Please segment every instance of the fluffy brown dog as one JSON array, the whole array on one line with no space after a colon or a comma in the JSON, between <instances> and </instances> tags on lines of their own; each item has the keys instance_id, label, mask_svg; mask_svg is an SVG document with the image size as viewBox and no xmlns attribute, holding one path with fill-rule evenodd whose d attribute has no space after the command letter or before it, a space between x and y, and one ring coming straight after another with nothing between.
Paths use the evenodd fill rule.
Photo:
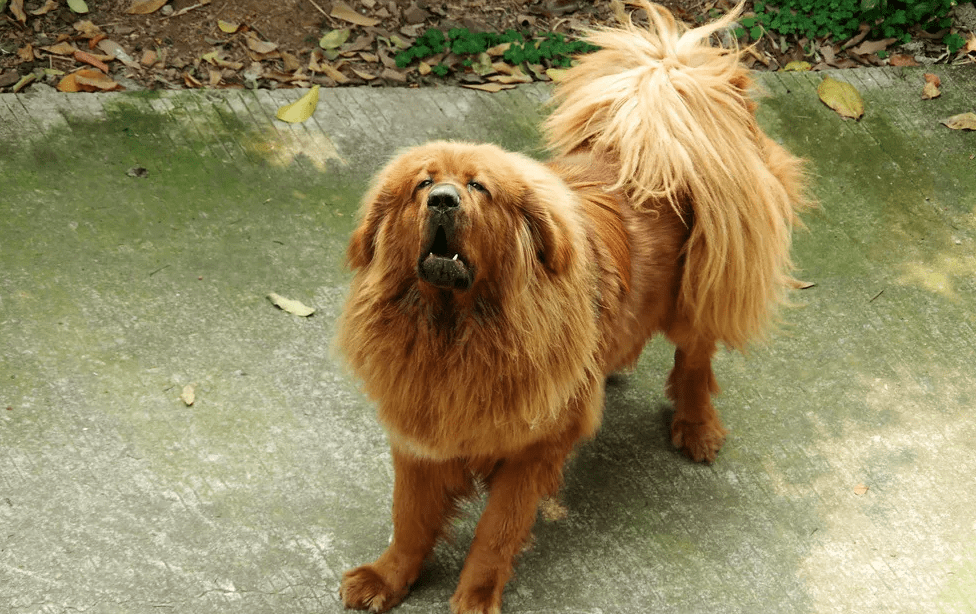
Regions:
<instances>
[{"instance_id":1,"label":"fluffy brown dog","mask_svg":"<svg viewBox=\"0 0 976 614\"><path fill-rule=\"evenodd\" d=\"M749 79L735 52L710 46L709 37L734 17L690 31L680 27L665 9L642 2L650 27L638 27L620 10L621 27L594 32L589 39L602 50L582 58L555 89L555 108L546 125L555 158L546 164L488 145L436 142L405 151L381 171L363 202L362 218L347 251L355 276L337 340L369 395L377 401L379 418L389 433L395 472L392 543L375 562L346 572L340 590L345 606L382 612L403 600L459 499L471 494L478 479L490 493L450 607L455 614L499 612L503 589L534 522L540 499L558 491L565 459L577 442L594 434L601 420L605 376L634 363L650 336L663 332L678 348L666 389L675 406L671 440L694 460L713 460L727 434L710 400L718 388L710 364L718 343L737 348L763 333L790 280L789 245L797 208L803 203L799 162L762 133L754 118Z\"/></svg>"}]
</instances>

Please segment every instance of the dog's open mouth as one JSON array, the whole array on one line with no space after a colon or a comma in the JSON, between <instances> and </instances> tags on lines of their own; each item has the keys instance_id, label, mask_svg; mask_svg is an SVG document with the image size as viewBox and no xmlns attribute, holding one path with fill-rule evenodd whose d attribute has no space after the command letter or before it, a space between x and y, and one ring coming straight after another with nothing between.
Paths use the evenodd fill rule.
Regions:
<instances>
[{"instance_id":1,"label":"dog's open mouth","mask_svg":"<svg viewBox=\"0 0 976 614\"><path fill-rule=\"evenodd\" d=\"M422 247L421 256L418 262L418 275L423 281L440 288L458 290L466 290L470 288L473 282L473 271L464 257L450 239L444 226L432 223L428 233L428 238Z\"/></svg>"}]
</instances>

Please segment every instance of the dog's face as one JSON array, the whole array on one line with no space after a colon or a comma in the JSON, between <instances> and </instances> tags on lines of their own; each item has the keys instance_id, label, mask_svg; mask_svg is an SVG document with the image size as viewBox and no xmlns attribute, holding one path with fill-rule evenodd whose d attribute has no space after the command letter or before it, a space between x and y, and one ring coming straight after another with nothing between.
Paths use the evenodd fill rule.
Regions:
<instances>
[{"instance_id":1,"label":"dog's face","mask_svg":"<svg viewBox=\"0 0 976 614\"><path fill-rule=\"evenodd\" d=\"M519 286L533 275L558 274L565 267L573 247L566 234L568 203L573 197L566 187L539 163L490 145L435 142L403 152L381 172L363 202L362 219L349 244L348 259L353 269L375 269L381 275L391 274L402 283L416 280L422 287L464 293L495 280L506 287Z\"/></svg>"}]
</instances>

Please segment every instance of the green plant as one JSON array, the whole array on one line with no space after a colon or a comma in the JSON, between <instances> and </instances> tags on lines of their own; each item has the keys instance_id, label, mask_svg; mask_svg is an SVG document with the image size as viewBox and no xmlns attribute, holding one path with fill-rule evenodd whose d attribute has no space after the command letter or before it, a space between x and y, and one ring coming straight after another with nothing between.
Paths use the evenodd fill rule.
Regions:
<instances>
[{"instance_id":1,"label":"green plant","mask_svg":"<svg viewBox=\"0 0 976 614\"><path fill-rule=\"evenodd\" d=\"M411 47L395 55L394 59L398 68L404 68L415 60L422 60L449 51L457 56L475 56L504 43L510 44L501 57L511 65L526 62L532 64L546 64L557 67L569 66L573 55L594 51L596 47L582 41L571 41L557 33L548 33L537 36L523 34L511 29L502 33L472 32L464 28L454 28L445 33L436 29L429 29L415 41ZM436 74L442 76L450 69L445 65L441 64L431 69ZM462 59L462 66L471 66L473 61L470 57Z\"/></svg>"},{"instance_id":2,"label":"green plant","mask_svg":"<svg viewBox=\"0 0 976 614\"><path fill-rule=\"evenodd\" d=\"M756 0L754 4L756 22L762 29L786 35L804 36L810 38L830 37L838 41L852 37L863 22L872 27L869 36L873 38L895 38L907 43L911 38L910 29L917 26L929 31L936 31L952 25L947 13L955 4L955 0ZM944 40L951 48L957 41ZM754 29L754 25L749 32L752 37Z\"/></svg>"}]
</instances>

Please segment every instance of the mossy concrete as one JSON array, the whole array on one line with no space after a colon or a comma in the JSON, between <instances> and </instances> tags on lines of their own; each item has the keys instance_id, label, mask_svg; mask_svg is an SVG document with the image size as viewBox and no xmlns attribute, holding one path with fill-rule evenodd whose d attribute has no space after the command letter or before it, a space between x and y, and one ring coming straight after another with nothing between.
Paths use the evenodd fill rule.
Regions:
<instances>
[{"instance_id":1,"label":"mossy concrete","mask_svg":"<svg viewBox=\"0 0 976 614\"><path fill-rule=\"evenodd\" d=\"M314 118L296 127L273 120L275 108L300 96L298 91L0 95L0 602L12 612L341 612L337 589L342 570L376 556L387 543L392 478L387 444L369 403L332 353L331 337L349 277L342 260L359 198L373 173L399 148L435 138L488 140L541 157L538 126L549 89L539 84L493 95L451 88L324 90ZM732 434L714 465L694 465L671 449L666 430L671 411L662 390L672 352L665 342L653 342L632 374L610 382L604 428L571 462L563 499L568 517L541 521L506 593L505 612L973 612L976 601L976 136L943 128L938 120L973 108L976 74L971 67L941 69L943 98L922 102L920 70L871 69L835 73L861 90L868 110L861 122L843 121L816 99L816 74L763 74L760 120L777 140L808 160L817 208L794 240L799 277L817 285L796 294L776 337L746 355L721 353L715 368L725 391L717 403ZM399 611L446 612L480 504L473 502ZM265 297L273 291L317 308L309 319L278 311ZM197 401L189 408L177 398L193 382Z\"/></svg>"}]
</instances>

